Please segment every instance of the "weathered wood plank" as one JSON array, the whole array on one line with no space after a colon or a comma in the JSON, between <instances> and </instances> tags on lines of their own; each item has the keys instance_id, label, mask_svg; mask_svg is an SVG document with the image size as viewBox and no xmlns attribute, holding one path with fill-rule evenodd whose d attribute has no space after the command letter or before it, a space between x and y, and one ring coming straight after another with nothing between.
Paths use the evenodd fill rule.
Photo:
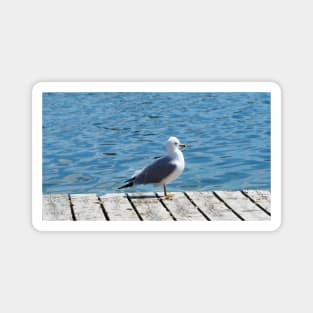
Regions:
<instances>
[{"instance_id":1,"label":"weathered wood plank","mask_svg":"<svg viewBox=\"0 0 313 313\"><path fill-rule=\"evenodd\" d=\"M261 190L244 190L243 192L246 194L257 203L264 209L268 212L270 213L271 211L271 195L269 191Z\"/></svg>"},{"instance_id":2,"label":"weathered wood plank","mask_svg":"<svg viewBox=\"0 0 313 313\"><path fill-rule=\"evenodd\" d=\"M171 199L165 199L163 193L157 193L158 195L169 210L176 219L177 220L207 220L199 211L182 192L173 192L174 197Z\"/></svg>"},{"instance_id":3,"label":"weathered wood plank","mask_svg":"<svg viewBox=\"0 0 313 313\"><path fill-rule=\"evenodd\" d=\"M50 194L48 195L43 195L43 204L42 219L45 220L49 221L54 220L72 220L72 217L70 203L67 194Z\"/></svg>"},{"instance_id":4,"label":"weathered wood plank","mask_svg":"<svg viewBox=\"0 0 313 313\"><path fill-rule=\"evenodd\" d=\"M143 220L158 221L173 221L173 219L169 213L163 206L159 200L155 195L154 193L150 192L146 193L134 193L128 194L129 197L139 213Z\"/></svg>"},{"instance_id":5,"label":"weathered wood plank","mask_svg":"<svg viewBox=\"0 0 313 313\"><path fill-rule=\"evenodd\" d=\"M218 220L226 220L230 221L235 220L240 220L238 216L236 215L222 202L211 192L186 192L186 193L208 218L213 221Z\"/></svg>"},{"instance_id":6,"label":"weathered wood plank","mask_svg":"<svg viewBox=\"0 0 313 313\"><path fill-rule=\"evenodd\" d=\"M106 220L98 199L96 195L97 194L71 194L70 197L73 207L74 213L76 220L102 220L100 221Z\"/></svg>"},{"instance_id":7,"label":"weathered wood plank","mask_svg":"<svg viewBox=\"0 0 313 313\"><path fill-rule=\"evenodd\" d=\"M252 221L261 220L269 220L270 216L267 214L239 191L232 192L226 191L216 191L215 193L237 213L245 220L254 220Z\"/></svg>"},{"instance_id":8,"label":"weathered wood plank","mask_svg":"<svg viewBox=\"0 0 313 313\"><path fill-rule=\"evenodd\" d=\"M130 221L138 221L140 220L138 216L133 208L131 204L128 200L125 194L120 193L116 194L106 194L100 197L102 203L106 212L107 212L109 219L113 221L121 221L125 220Z\"/></svg>"},{"instance_id":9,"label":"weathered wood plank","mask_svg":"<svg viewBox=\"0 0 313 313\"><path fill-rule=\"evenodd\" d=\"M173 200L165 199L163 193L159 193L157 198L154 193L137 193L129 194L131 203L124 194L108 194L101 196L100 201L95 194L74 194L70 196L71 202L66 194L55 194L43 195L43 205L42 216L43 220L73 220L73 218L79 220L96 220L107 221L106 217L113 221L129 221L150 220L159 221L174 220L206 220L206 217L212 221L217 220L225 221L228 220L238 220L241 218L245 220L269 220L271 208L271 195L269 191L259 190L245 190L242 192L238 191L234 192L219 191L213 192L188 192L184 193L178 192L174 193Z\"/></svg>"}]
</instances>

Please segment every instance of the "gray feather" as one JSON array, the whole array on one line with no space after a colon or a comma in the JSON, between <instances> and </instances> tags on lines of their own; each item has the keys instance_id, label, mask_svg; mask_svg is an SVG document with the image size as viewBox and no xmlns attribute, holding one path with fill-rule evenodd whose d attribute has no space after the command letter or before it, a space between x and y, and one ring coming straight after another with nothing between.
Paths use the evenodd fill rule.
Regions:
<instances>
[{"instance_id":1,"label":"gray feather","mask_svg":"<svg viewBox=\"0 0 313 313\"><path fill-rule=\"evenodd\" d=\"M157 160L145 168L135 177L134 184L147 184L151 183L154 184L159 183L165 178L169 176L176 168L177 167L173 161L169 156L167 156Z\"/></svg>"}]
</instances>

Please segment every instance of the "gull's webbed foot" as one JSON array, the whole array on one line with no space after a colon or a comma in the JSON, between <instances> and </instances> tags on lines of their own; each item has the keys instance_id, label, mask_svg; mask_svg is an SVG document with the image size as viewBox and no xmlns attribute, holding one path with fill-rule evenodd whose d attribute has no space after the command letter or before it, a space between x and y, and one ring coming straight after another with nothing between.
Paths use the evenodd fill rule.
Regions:
<instances>
[{"instance_id":1,"label":"gull's webbed foot","mask_svg":"<svg viewBox=\"0 0 313 313\"><path fill-rule=\"evenodd\" d=\"M165 199L170 200L172 200L174 196L174 194L168 193L165 195Z\"/></svg>"},{"instance_id":2,"label":"gull's webbed foot","mask_svg":"<svg viewBox=\"0 0 313 313\"><path fill-rule=\"evenodd\" d=\"M163 185L164 191L164 195L165 199L170 199L171 201L174 196L173 194L167 193L166 189L166 185Z\"/></svg>"}]
</instances>

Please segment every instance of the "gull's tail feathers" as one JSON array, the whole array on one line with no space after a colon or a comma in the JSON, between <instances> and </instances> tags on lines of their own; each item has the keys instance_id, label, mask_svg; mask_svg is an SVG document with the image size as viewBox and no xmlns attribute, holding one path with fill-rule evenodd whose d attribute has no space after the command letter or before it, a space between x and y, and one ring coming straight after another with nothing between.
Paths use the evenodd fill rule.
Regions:
<instances>
[{"instance_id":1,"label":"gull's tail feathers","mask_svg":"<svg viewBox=\"0 0 313 313\"><path fill-rule=\"evenodd\" d=\"M131 187L134 185L134 182L136 178L138 175L139 174L144 170L142 169L138 170L136 170L131 178L125 181L128 184L123 185L117 189L119 189Z\"/></svg>"},{"instance_id":2,"label":"gull's tail feathers","mask_svg":"<svg viewBox=\"0 0 313 313\"><path fill-rule=\"evenodd\" d=\"M118 189L126 188L131 187L134 185L135 177L132 178L126 181L128 183L126 184L125 184L119 187Z\"/></svg>"}]
</instances>

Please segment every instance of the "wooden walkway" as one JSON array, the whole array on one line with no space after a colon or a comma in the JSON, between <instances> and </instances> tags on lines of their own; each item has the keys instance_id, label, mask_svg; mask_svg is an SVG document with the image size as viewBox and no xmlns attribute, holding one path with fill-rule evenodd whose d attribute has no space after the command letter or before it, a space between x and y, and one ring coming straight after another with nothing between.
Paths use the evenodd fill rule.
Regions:
<instances>
[{"instance_id":1,"label":"wooden walkway","mask_svg":"<svg viewBox=\"0 0 313 313\"><path fill-rule=\"evenodd\" d=\"M124 193L107 194L100 196L93 194L53 194L43 195L43 220L52 221L58 220L111 221L180 221L186 220L197 221L257 221L270 220L271 216L270 199L270 192L261 190L244 190L242 191L186 192L174 192L174 199L165 199L161 193Z\"/></svg>"}]
</instances>

